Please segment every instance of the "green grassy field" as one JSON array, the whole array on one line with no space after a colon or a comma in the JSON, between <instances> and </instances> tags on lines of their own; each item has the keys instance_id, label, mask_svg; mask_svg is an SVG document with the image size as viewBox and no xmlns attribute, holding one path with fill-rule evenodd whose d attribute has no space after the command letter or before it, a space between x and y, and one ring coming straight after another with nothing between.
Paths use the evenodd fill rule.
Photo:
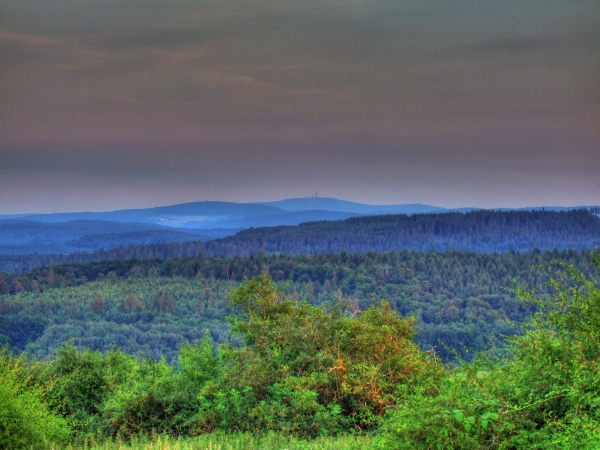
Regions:
<instances>
[{"instance_id":1,"label":"green grassy field","mask_svg":"<svg viewBox=\"0 0 600 450\"><path fill-rule=\"evenodd\" d=\"M132 450L249 450L343 450L357 450L371 447L372 439L368 437L357 437L349 435L337 437L318 438L310 441L299 440L276 434L268 434L262 437L254 436L250 434L228 434L219 432L192 438L178 439L166 436L157 436L151 439L133 439L127 442L118 440L106 441L99 443L91 439L80 445L72 445L66 448L70 450L119 450L123 449Z\"/></svg>"}]
</instances>

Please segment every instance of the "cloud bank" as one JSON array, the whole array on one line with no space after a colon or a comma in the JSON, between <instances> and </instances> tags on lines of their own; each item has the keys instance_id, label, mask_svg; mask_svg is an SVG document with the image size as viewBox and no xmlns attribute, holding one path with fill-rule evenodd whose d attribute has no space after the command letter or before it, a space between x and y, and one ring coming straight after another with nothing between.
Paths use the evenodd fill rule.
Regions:
<instances>
[{"instance_id":1,"label":"cloud bank","mask_svg":"<svg viewBox=\"0 0 600 450\"><path fill-rule=\"evenodd\" d=\"M506 206L600 204L600 61L598 57L600 9L595 1L463 1L458 4L442 1L276 1L56 0L4 0L0 7L0 213L58 210L110 209L197 200L259 201L318 192L326 195L373 203L425 202L446 206Z\"/></svg>"}]
</instances>

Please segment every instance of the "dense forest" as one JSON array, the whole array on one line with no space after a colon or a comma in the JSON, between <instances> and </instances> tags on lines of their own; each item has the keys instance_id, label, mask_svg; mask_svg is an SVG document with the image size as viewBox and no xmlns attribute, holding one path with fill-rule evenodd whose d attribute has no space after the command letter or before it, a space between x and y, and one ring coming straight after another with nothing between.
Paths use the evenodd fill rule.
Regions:
<instances>
[{"instance_id":1,"label":"dense forest","mask_svg":"<svg viewBox=\"0 0 600 450\"><path fill-rule=\"evenodd\" d=\"M541 298L520 290L519 300L536 305L538 310L522 334L511 338L505 355L492 353L456 367L442 365L434 349L425 351L414 343L414 319L401 317L386 300L360 311L347 304L324 309L289 296L266 274L242 281L230 294L232 340L217 346L210 332L198 341L182 345L175 363L127 354L117 349L104 353L67 346L57 350L55 361L31 363L6 351L0 352L0 446L5 449L54 447L70 443L85 448L112 448L112 438L121 449L124 441L137 442L145 436L165 435L161 448L212 448L194 444L195 436L226 432L232 442L245 434L281 436L274 440L328 438L328 448L348 449L366 447L385 449L411 448L424 449L460 448L465 449L594 449L600 440L600 293L597 284L571 266L553 274L551 295ZM247 444L236 448L258 448L245 438ZM300 444L290 448L326 448ZM157 307L174 307L165 299ZM178 440L168 447L169 436ZM350 441L344 437L350 434L358 438ZM100 300L94 307L101 314ZM593 261L600 270L600 260Z\"/></svg>"},{"instance_id":2,"label":"dense forest","mask_svg":"<svg viewBox=\"0 0 600 450\"><path fill-rule=\"evenodd\" d=\"M513 449L596 448L600 438L600 293L596 276L600 266L595 245L600 242L599 218L588 211L552 212L482 212L370 217L270 229L250 229L231 237L204 242L155 244L65 255L4 256L0 281L0 434L0 448L118 448L162 436L163 447L220 448L212 442L247 442L238 448L417 448Z\"/></svg>"},{"instance_id":3,"label":"dense forest","mask_svg":"<svg viewBox=\"0 0 600 450\"><path fill-rule=\"evenodd\" d=\"M498 252L538 250L592 249L600 245L600 218L592 210L575 210L570 211L476 211L465 213L449 213L373 216L347 219L342 221L325 221L304 223L298 226L285 226L246 229L232 236L200 242L155 243L150 245L130 245L137 239L149 239L147 233L127 235L129 240L122 240L126 244L113 248L102 248L92 251L50 255L40 254L18 255L0 255L0 272L22 272L38 267L66 263L100 261L110 259L195 258L198 254L232 256L255 254L262 250L267 253L309 254L346 251L354 252L402 250L460 250L478 252ZM99 245L105 240L113 245L117 244L110 235L81 237L86 246Z\"/></svg>"},{"instance_id":4,"label":"dense forest","mask_svg":"<svg viewBox=\"0 0 600 450\"><path fill-rule=\"evenodd\" d=\"M319 252L338 252L344 250L353 252L401 250L406 249L426 251L431 249L488 252L526 251L536 248L542 250L563 249L593 249L600 244L600 218L585 209L565 212L543 211L476 211L465 213L394 215L348 219L344 221L306 223L296 227L281 227L244 230L233 236L207 242L205 246L208 254L231 256L250 254L262 250L268 253L285 252L296 254Z\"/></svg>"},{"instance_id":5,"label":"dense forest","mask_svg":"<svg viewBox=\"0 0 600 450\"><path fill-rule=\"evenodd\" d=\"M351 305L354 311L364 310L386 298L393 309L404 316L416 317L416 341L425 349L434 348L444 360L452 359L455 354L470 360L476 352L502 345L503 336L518 333L519 327L535 309L533 305L521 302L516 297L515 288L536 289L543 298L553 291L546 283L551 275L564 270L561 265L571 264L587 275L593 273L592 252L566 251L480 254L467 252L405 251L300 255L257 255L229 258L200 255L196 258L160 260L120 260L39 268L24 274L0 275L0 336L18 352L25 351L38 358L53 356L57 348L71 340L79 346L105 351L114 348L154 358L166 357L168 361L176 361L179 345L199 338L207 328L217 343L230 340L229 328L224 319L231 311L227 296L229 291L243 280L268 272L290 298L305 300L313 305L331 308L340 303Z\"/></svg>"}]
</instances>

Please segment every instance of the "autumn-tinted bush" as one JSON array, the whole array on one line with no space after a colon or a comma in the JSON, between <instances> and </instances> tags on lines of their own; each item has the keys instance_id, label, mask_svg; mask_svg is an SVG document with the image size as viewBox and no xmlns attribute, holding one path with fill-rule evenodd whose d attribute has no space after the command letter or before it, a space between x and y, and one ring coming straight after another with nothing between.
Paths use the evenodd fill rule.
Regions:
<instances>
[{"instance_id":1,"label":"autumn-tinted bush","mask_svg":"<svg viewBox=\"0 0 600 450\"><path fill-rule=\"evenodd\" d=\"M376 427L387 410L399 403L398 386L416 384L421 379L434 379L441 373L439 361L429 358L412 340L414 320L401 318L384 300L379 307L352 313L339 308L329 311L300 302L282 299L272 279L263 275L244 282L230 295L239 315L231 319L234 333L238 333L244 344L240 347L222 345L219 354L222 364L220 376L203 387L201 394L203 405L198 423L208 429L219 428L248 431L267 429L309 436L339 432L343 430L366 430Z\"/></svg>"}]
</instances>

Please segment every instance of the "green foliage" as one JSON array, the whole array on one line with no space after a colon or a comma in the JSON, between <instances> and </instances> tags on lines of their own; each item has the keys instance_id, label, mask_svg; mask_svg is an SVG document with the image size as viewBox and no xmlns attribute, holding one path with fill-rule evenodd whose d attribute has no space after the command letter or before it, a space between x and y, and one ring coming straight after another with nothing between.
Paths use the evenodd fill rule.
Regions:
<instances>
[{"instance_id":1,"label":"green foliage","mask_svg":"<svg viewBox=\"0 0 600 450\"><path fill-rule=\"evenodd\" d=\"M36 380L35 371L36 367L28 367L21 358L12 357L6 349L0 350L0 448L9 450L26 448L37 449L45 449L52 445L64 443L71 433L67 422L49 408L46 402L46 396L49 386Z\"/></svg>"},{"instance_id":2,"label":"green foliage","mask_svg":"<svg viewBox=\"0 0 600 450\"><path fill-rule=\"evenodd\" d=\"M19 309L52 315L124 321L129 326L158 330L168 339L179 315L191 327L202 314L220 318L230 312L231 334L219 335L218 329L195 329L192 339L170 359L108 351L79 350L73 343L56 351L55 361L30 365L5 350L0 359L0 427L2 448L45 447L63 442L73 429L74 441L94 448L93 439L107 439L106 447L128 439L132 447L157 433L173 436L200 436L183 442L191 448L224 431L240 449L269 444L309 449L312 444L295 440L373 433L378 436L368 445L380 448L464 449L595 448L600 440L600 291L597 284L570 265L552 265L549 286L530 292L535 280L516 294L536 312L521 334L510 338L508 348L456 366L442 366L433 349L425 353L414 341L416 318L403 318L391 302L371 300L364 310L359 300L348 301L331 289L332 301L318 301L326 286L311 282L278 284L266 273L237 284L199 277L192 279L143 277L90 283L75 288L46 291L54 296L29 302L27 293L12 295L0 307L14 315ZM334 284L394 280L380 260L361 267L362 261L347 253L339 258L349 258L340 271L332 269L330 286ZM418 263L442 264L437 254L413 255ZM481 299L469 298L470 313L486 310ZM221 304L211 306L211 292L219 292ZM297 300L307 294L320 306ZM162 443L174 446L180 444L169 438ZM233 288L226 303L225 287ZM228 446L219 436L214 444ZM316 441L331 445L338 441Z\"/></svg>"},{"instance_id":3,"label":"green foliage","mask_svg":"<svg viewBox=\"0 0 600 450\"><path fill-rule=\"evenodd\" d=\"M162 355L171 363L176 363L178 348L185 343L201 339L206 328L218 343L229 341L229 326L222 320L230 312L226 294L242 280L267 271L286 293L287 298L302 299L316 306L333 306L341 300L352 302L352 308L367 309L385 297L402 316L415 316L416 342L424 349L436 348L436 353L444 360L453 360L455 351L462 359L471 360L475 353L493 346L502 347L505 336L517 334L517 326L528 318L537 306L519 301L509 288L518 283L525 289L536 289L541 298L548 297L553 288L545 285L550 275L543 269L550 261L557 260L573 265L586 274L594 273L589 252L565 251L492 254L405 251L401 252L355 254L347 253L292 256L288 254L228 258L200 256L194 259L129 261L105 261L100 263L59 266L41 269L9 279L10 284L17 280L25 291L0 296L0 333L7 337L13 350L39 359L55 357L56 350L71 340L77 347L105 351L118 348L129 354L138 354L158 360ZM118 275L113 284L106 276L110 271Z\"/></svg>"},{"instance_id":4,"label":"green foliage","mask_svg":"<svg viewBox=\"0 0 600 450\"><path fill-rule=\"evenodd\" d=\"M143 360L135 365L125 381L116 386L111 395L102 405L102 411L107 431L110 435L128 437L139 434L148 434L154 431L161 433L168 432L174 434L180 434L186 430L186 422L196 409L194 395L182 384L173 367L163 359L159 361Z\"/></svg>"},{"instance_id":5,"label":"green foliage","mask_svg":"<svg viewBox=\"0 0 600 450\"><path fill-rule=\"evenodd\" d=\"M432 378L441 371L439 363L428 358L411 340L414 335L412 319L403 319L384 302L363 312L346 312L341 306L330 311L301 302L283 300L270 276L260 276L244 282L231 293L232 306L239 314L230 320L241 345L221 344L217 349L210 333L206 332L202 341L182 346L178 366L171 365L164 359L157 360L128 356L119 351L108 352L105 356L90 350L79 351L72 344L60 349L50 371L56 382L49 394L53 408L74 423L78 441L95 434L125 438L157 432L178 435L201 434L216 430L262 432L268 430L294 436L311 437L341 433L345 431L375 429L386 410L397 404L397 384L417 383L420 377Z\"/></svg>"},{"instance_id":6,"label":"green foliage","mask_svg":"<svg viewBox=\"0 0 600 450\"><path fill-rule=\"evenodd\" d=\"M207 329L204 336L201 341L194 344L186 343L180 348L179 361L180 376L195 389L198 389L208 382L216 378L219 372L219 362L214 353L214 342L212 337Z\"/></svg>"},{"instance_id":7,"label":"green foliage","mask_svg":"<svg viewBox=\"0 0 600 450\"><path fill-rule=\"evenodd\" d=\"M168 436L150 436L134 437L128 442L124 442L120 439L97 442L91 439L84 443L83 448L91 450L260 450L282 449L295 450L360 450L371 447L372 439L366 436L345 435L337 437L322 437L311 440L302 440L276 433L262 433L258 435L247 433L225 433L223 430L191 438L176 438ZM72 450L81 446L73 447L68 445L67 449Z\"/></svg>"},{"instance_id":8,"label":"green foliage","mask_svg":"<svg viewBox=\"0 0 600 450\"><path fill-rule=\"evenodd\" d=\"M342 414L342 408L335 403L323 404L319 401L319 394L314 390L317 386L311 378L290 376L268 387L265 400L260 401L249 410L248 416L252 421L257 430L272 430L288 436L338 435L349 422Z\"/></svg>"},{"instance_id":9,"label":"green foliage","mask_svg":"<svg viewBox=\"0 0 600 450\"><path fill-rule=\"evenodd\" d=\"M495 361L482 359L449 372L435 395L431 395L421 385L421 390L407 398L406 408L398 408L388 416L382 437L377 441L381 448L478 448L495 446L499 448L577 448L588 449L597 448L600 438L600 292L594 282L588 280L571 267L551 282L556 294L547 301L533 300L529 294L520 293L523 299L534 301L542 308L535 316L526 333L511 340L512 357Z\"/></svg>"},{"instance_id":10,"label":"green foliage","mask_svg":"<svg viewBox=\"0 0 600 450\"><path fill-rule=\"evenodd\" d=\"M383 300L379 308L373 307L351 318L338 308L330 311L312 306L305 302L296 303L281 298L271 278L263 275L244 282L231 295L232 303L241 313L232 320L234 333L239 333L246 344L239 348L223 346L220 355L223 362L223 373L217 381L207 384L201 392L202 412L198 417L200 425L208 429L221 428L245 431L270 430L304 436L314 436L352 429L362 430L376 427L387 409L397 405L397 384L416 383L420 377L434 378L439 372L437 360L429 361L424 353L412 342L414 321L403 319Z\"/></svg>"},{"instance_id":11,"label":"green foliage","mask_svg":"<svg viewBox=\"0 0 600 450\"><path fill-rule=\"evenodd\" d=\"M145 277L137 279L120 280L114 284L107 280L94 282L75 287L50 289L42 293L23 293L0 298L0 332L8 336L15 352L25 351L29 357L36 359L56 358L58 349L70 342L78 348L89 348L104 352L119 349L125 352L158 360L162 355L171 363L176 364L179 349L183 344L201 339L206 329L210 330L218 341L222 342L228 339L229 329L223 318L228 313L226 295L233 283L211 280Z\"/></svg>"},{"instance_id":12,"label":"green foliage","mask_svg":"<svg viewBox=\"0 0 600 450\"><path fill-rule=\"evenodd\" d=\"M208 336L198 345L187 344L182 348L179 371L164 360L138 359L118 351L109 352L103 357L101 353L88 350L78 351L73 345L62 348L50 369L56 380L49 394L54 409L72 421L79 440L98 433L107 435L128 437L155 431L175 434L188 433L191 420L198 408L196 395L200 387L215 374L215 369L212 354L212 341Z\"/></svg>"},{"instance_id":13,"label":"green foliage","mask_svg":"<svg viewBox=\"0 0 600 450\"><path fill-rule=\"evenodd\" d=\"M129 377L131 372L136 366L135 360L119 351L109 352L104 358L100 352L88 350L79 351L72 345L67 345L58 351L57 359L50 366L49 371L56 380L49 394L50 402L54 409L64 416L70 419L78 438L100 431L103 427L102 415L104 402L113 395L113 389L115 385L122 385Z\"/></svg>"}]
</instances>

